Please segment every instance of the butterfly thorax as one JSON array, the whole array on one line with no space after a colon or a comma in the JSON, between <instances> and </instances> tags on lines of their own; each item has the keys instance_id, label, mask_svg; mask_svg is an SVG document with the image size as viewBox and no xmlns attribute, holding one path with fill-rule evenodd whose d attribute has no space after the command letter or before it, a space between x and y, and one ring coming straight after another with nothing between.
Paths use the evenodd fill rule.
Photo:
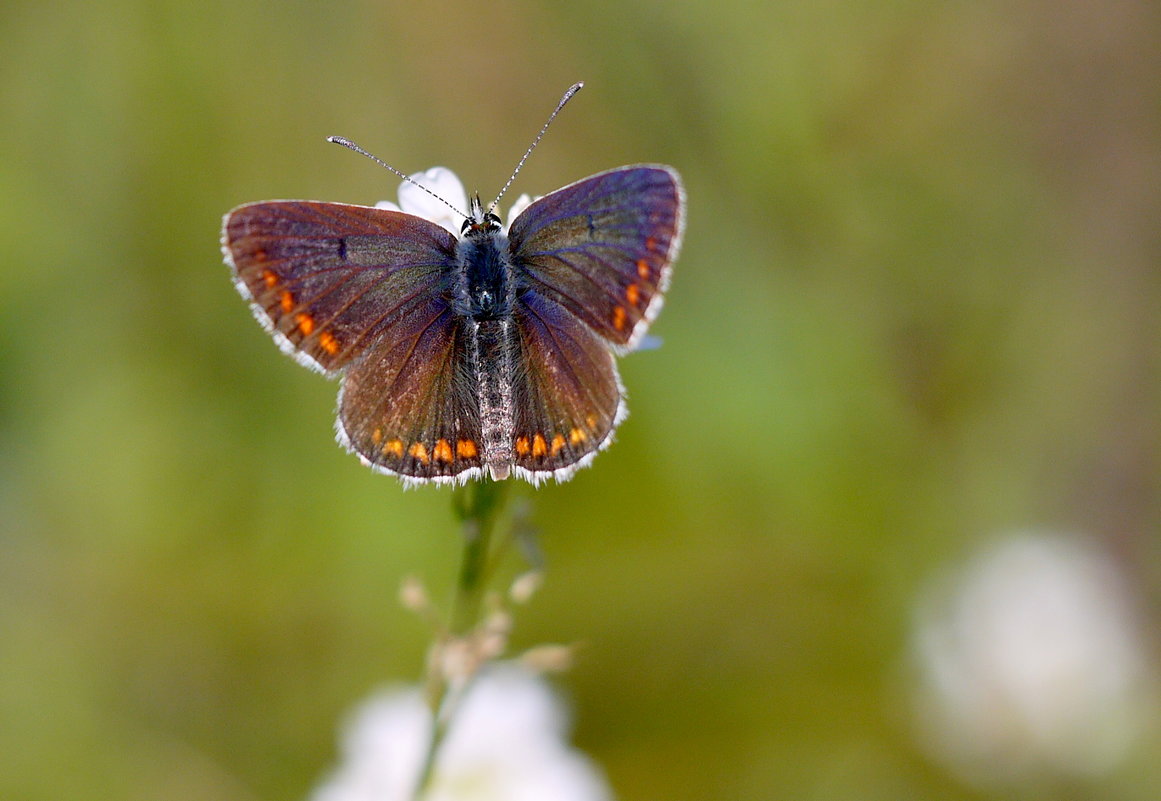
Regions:
<instances>
[{"instance_id":1,"label":"butterfly thorax","mask_svg":"<svg viewBox=\"0 0 1161 801\"><path fill-rule=\"evenodd\" d=\"M508 238L498 227L492 228L471 228L458 244L457 255L461 286L457 296L457 313L477 321L501 319L511 314L513 291L511 284L511 269Z\"/></svg>"}]
</instances>

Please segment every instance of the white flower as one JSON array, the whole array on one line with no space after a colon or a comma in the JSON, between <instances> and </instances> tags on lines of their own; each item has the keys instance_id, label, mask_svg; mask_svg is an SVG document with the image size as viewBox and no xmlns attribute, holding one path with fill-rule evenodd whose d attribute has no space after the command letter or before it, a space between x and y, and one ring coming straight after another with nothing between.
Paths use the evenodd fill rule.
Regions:
<instances>
[{"instance_id":1,"label":"white flower","mask_svg":"<svg viewBox=\"0 0 1161 801\"><path fill-rule=\"evenodd\" d=\"M1098 774L1112 768L1125 754L1148 714L1147 662L1126 588L1114 565L1091 547L1067 537L1025 533L997 545L968 566L955 580L936 589L921 608L915 643L926 685L920 701L923 722L937 751L971 776L988 780L1039 770L1068 775Z\"/></svg>"},{"instance_id":2,"label":"white flower","mask_svg":"<svg viewBox=\"0 0 1161 801\"><path fill-rule=\"evenodd\" d=\"M436 762L434 780L424 801L607 801L613 796L593 763L566 742L566 720L560 703L543 680L513 665L503 665L486 670L469 689L457 711ZM346 725L341 742L342 764L312 796L312 801L411 801L410 793L418 779L420 764L433 721L417 688L398 688L378 693L361 706Z\"/></svg>"},{"instance_id":3,"label":"white flower","mask_svg":"<svg viewBox=\"0 0 1161 801\"><path fill-rule=\"evenodd\" d=\"M445 167L435 166L423 172L411 174L410 179L416 183L401 181L398 204L388 201L376 202L376 207L415 215L436 223L459 236L464 218L463 214L467 213L469 206L468 198L462 183L453 171ZM517 198L509 212L505 230L520 213L537 198L524 194ZM433 193L446 200L447 205L421 188L425 187Z\"/></svg>"},{"instance_id":4,"label":"white flower","mask_svg":"<svg viewBox=\"0 0 1161 801\"><path fill-rule=\"evenodd\" d=\"M410 176L415 183L405 181L400 184L398 205L389 201L380 201L375 207L408 213L435 222L458 236L463 222L462 214L468 211L468 199L462 183L453 171L448 168L437 166ZM423 187L447 201L447 205L421 188Z\"/></svg>"}]
</instances>

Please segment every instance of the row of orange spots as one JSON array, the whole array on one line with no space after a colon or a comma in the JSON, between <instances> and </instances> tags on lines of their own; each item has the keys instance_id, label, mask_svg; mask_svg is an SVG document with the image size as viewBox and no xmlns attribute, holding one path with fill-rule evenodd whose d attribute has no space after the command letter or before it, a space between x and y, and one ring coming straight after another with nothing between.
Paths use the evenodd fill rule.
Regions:
<instances>
[{"instance_id":1,"label":"row of orange spots","mask_svg":"<svg viewBox=\"0 0 1161 801\"><path fill-rule=\"evenodd\" d=\"M520 436L515 439L514 448L517 456L524 457L542 458L549 455L556 458L567 443L576 446L588 440L588 434L582 429L578 427L572 427L567 437L561 433L555 433L549 441L543 433L536 433L530 438L526 436ZM595 418L590 417L589 424L591 428L595 422Z\"/></svg>"},{"instance_id":2,"label":"row of orange spots","mask_svg":"<svg viewBox=\"0 0 1161 801\"><path fill-rule=\"evenodd\" d=\"M333 355L337 353L339 349L339 344L337 338L328 331L321 331L318 337L318 342L321 348L329 354ZM311 315L304 313L299 313L295 315L295 320L299 329L304 336L310 336L315 328L315 323L314 319Z\"/></svg>"},{"instance_id":3,"label":"row of orange spots","mask_svg":"<svg viewBox=\"0 0 1161 801\"><path fill-rule=\"evenodd\" d=\"M381 454L402 458L405 452L422 463L427 464L433 459L438 462L452 463L456 458L471 459L479 455L476 443L470 439L457 439L454 449L448 440L441 438L434 445L430 453L423 442L414 442L406 449L403 441L397 438L390 438L384 442L381 428L376 428L371 435L372 443L377 447L382 443Z\"/></svg>"},{"instance_id":4,"label":"row of orange spots","mask_svg":"<svg viewBox=\"0 0 1161 801\"><path fill-rule=\"evenodd\" d=\"M309 336L314 332L316 324L313 316L304 312L296 313L294 318L297 327L301 332L303 336ZM331 332L323 331L319 333L318 342L320 347L330 355L336 354L341 349L337 339ZM280 304L283 310L288 313L294 308L294 299L292 293L288 291L282 291L280 300Z\"/></svg>"},{"instance_id":5,"label":"row of orange spots","mask_svg":"<svg viewBox=\"0 0 1161 801\"><path fill-rule=\"evenodd\" d=\"M625 290L625 298L629 306L637 309L642 299L642 289L635 283L630 283ZM622 331L628 321L628 316L624 307L618 305L614 307L612 314L612 324L617 331ZM651 275L651 269L649 263L643 258L636 261L637 274L642 282L649 282ZM646 250L655 250L656 241L651 237L646 240Z\"/></svg>"},{"instance_id":6,"label":"row of orange spots","mask_svg":"<svg viewBox=\"0 0 1161 801\"><path fill-rule=\"evenodd\" d=\"M319 334L318 342L321 348L329 354L333 355L337 353L340 347L337 338L329 332L324 331ZM311 315L304 313L295 314L295 321L304 336L309 336L315 328L315 321ZM288 314L295 308L295 300L292 292L283 289L279 297L279 304L284 313ZM264 269L261 276L266 288L273 289L280 281L279 276L271 270ZM265 259L265 251L256 251L255 258L260 261Z\"/></svg>"},{"instance_id":7,"label":"row of orange spots","mask_svg":"<svg viewBox=\"0 0 1161 801\"><path fill-rule=\"evenodd\" d=\"M433 461L450 464L458 459L465 460L477 458L479 452L476 442L470 439L458 439L453 447L449 440L441 438L436 441L430 451L425 443L417 441L408 446L399 438L383 439L382 429L376 428L371 435L372 442L383 455L401 459L406 454L423 464L428 464ZM555 433L549 441L543 433L537 433L531 436L520 436L515 439L514 448L517 456L539 459L549 456L556 458L568 443L575 447L587 441L589 436L581 427L572 427L567 436L561 433ZM586 421L591 429L597 420L591 414Z\"/></svg>"}]
</instances>

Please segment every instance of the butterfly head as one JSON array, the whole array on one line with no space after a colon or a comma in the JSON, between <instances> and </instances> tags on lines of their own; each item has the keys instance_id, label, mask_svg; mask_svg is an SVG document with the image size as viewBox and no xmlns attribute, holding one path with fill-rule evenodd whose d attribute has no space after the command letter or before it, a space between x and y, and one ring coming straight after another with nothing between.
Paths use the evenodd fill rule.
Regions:
<instances>
[{"instance_id":1,"label":"butterfly head","mask_svg":"<svg viewBox=\"0 0 1161 801\"><path fill-rule=\"evenodd\" d=\"M466 236L489 234L501 230L501 218L489 209L485 211L478 193L472 199L470 205L470 215L465 220L461 229L461 235Z\"/></svg>"}]
</instances>

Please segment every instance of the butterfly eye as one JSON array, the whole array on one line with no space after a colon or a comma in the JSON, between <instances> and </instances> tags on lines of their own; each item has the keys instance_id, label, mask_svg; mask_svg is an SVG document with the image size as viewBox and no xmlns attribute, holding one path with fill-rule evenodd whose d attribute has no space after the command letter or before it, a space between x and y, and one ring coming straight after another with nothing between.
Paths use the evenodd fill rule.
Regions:
<instances>
[{"instance_id":1,"label":"butterfly eye","mask_svg":"<svg viewBox=\"0 0 1161 801\"><path fill-rule=\"evenodd\" d=\"M490 212L484 214L480 219L470 218L466 219L461 228L461 235L467 235L473 231L486 233L499 230L501 226L501 220L499 216Z\"/></svg>"}]
</instances>

